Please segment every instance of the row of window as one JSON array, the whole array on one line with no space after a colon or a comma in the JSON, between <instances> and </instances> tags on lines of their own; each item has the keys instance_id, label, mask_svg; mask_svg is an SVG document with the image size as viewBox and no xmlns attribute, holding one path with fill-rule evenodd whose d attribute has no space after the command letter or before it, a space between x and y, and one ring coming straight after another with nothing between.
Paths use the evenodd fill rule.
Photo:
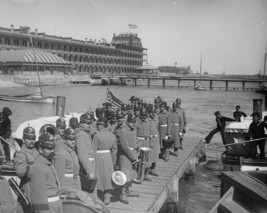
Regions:
<instances>
[{"instance_id":1,"label":"row of window","mask_svg":"<svg viewBox=\"0 0 267 213\"><path fill-rule=\"evenodd\" d=\"M141 50L137 51L131 50L132 52L126 52L118 51L118 49L114 50L110 50L97 48L90 47L92 48L74 46L57 44L49 43L45 43L33 41L33 45L35 48L44 49L48 49L62 51L67 51L72 52L83 53L101 55L113 56L124 57L129 57L133 58L142 59L143 57L143 51ZM9 45L11 45L23 47L27 47L31 46L30 42L25 40L18 40L16 39L12 40L8 38L0 38L0 44ZM124 49L128 48L129 47L125 46ZM134 52L138 52L136 53L132 53Z\"/></svg>"}]
</instances>

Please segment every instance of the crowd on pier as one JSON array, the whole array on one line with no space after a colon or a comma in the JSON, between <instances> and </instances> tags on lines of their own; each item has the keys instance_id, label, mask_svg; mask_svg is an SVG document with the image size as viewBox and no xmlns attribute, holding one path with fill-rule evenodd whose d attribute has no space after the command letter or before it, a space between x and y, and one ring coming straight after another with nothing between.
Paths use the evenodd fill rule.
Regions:
<instances>
[{"instance_id":1,"label":"crowd on pier","mask_svg":"<svg viewBox=\"0 0 267 213\"><path fill-rule=\"evenodd\" d=\"M170 148L174 156L178 157L178 150L183 148L183 137L186 132L186 120L185 111L181 106L181 99L177 98L173 103L172 107L168 107L166 102L160 97L155 98L154 103L145 103L142 99L132 96L129 104L123 104L119 107L109 102L104 103L94 111L89 111L81 115L79 119L73 117L67 122L63 117L59 117L56 122L56 126L49 124L45 125L37 140L34 127L28 126L23 131L23 142L20 150L16 152L14 160L16 173L21 180L20 187L32 205L28 206L21 205L22 212L28 212L33 209L42 212L62 212L62 203L61 198L78 190L86 191L102 199L104 203L108 205L114 189L120 190L119 200L125 204L129 204L127 197L136 197L140 196L131 191L132 184L140 184L144 181L152 181L151 176L159 176L156 170L157 161L161 158L165 161L169 161Z\"/></svg>"}]
</instances>

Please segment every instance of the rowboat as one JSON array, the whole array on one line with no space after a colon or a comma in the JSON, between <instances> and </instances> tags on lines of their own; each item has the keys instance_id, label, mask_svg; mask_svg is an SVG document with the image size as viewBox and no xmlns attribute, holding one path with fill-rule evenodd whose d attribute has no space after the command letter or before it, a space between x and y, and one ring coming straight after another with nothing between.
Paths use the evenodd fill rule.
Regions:
<instances>
[{"instance_id":1,"label":"rowboat","mask_svg":"<svg viewBox=\"0 0 267 213\"><path fill-rule=\"evenodd\" d=\"M24 95L23 97L19 96L12 96L0 94L0 100L5 101L21 102L32 103L53 103L55 98L54 96L40 96Z\"/></svg>"}]
</instances>

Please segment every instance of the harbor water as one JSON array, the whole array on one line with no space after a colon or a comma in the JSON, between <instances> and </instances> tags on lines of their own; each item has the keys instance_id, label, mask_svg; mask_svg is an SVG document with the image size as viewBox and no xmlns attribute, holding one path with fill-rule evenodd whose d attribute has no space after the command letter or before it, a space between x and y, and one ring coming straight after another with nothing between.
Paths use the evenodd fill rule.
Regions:
<instances>
[{"instance_id":1,"label":"harbor water","mask_svg":"<svg viewBox=\"0 0 267 213\"><path fill-rule=\"evenodd\" d=\"M189 136L192 137L203 138L216 126L215 117L213 113L218 110L225 116L232 117L236 105L240 105L242 110L248 115L252 114L253 104L253 99L261 99L265 98L261 94L257 94L253 91L233 91L218 90L196 91L192 89L171 89L138 87L126 86L128 87L109 86L109 88L114 95L125 103L129 102L129 97L134 96L141 98L146 102L153 103L155 97L160 96L171 106L176 98L181 98L182 102L182 106L186 111L188 125L187 125L185 137ZM215 147L222 144L220 134L216 134L207 148L207 163L196 165L196 172L194 177L189 179L184 179L180 180L178 213L207 213L219 199L220 185L220 178L222 166L220 160L220 156L224 149ZM43 87L44 95L65 96L66 100L65 112L84 112L90 110L94 110L104 102L106 97L106 87L102 86L77 85L73 86ZM45 116L53 116L55 107L51 104L37 104L0 101L0 108L7 106L13 111L13 115L11 116L12 128L15 131L19 124L23 121ZM32 88L1 88L1 94L13 94L22 93L35 90Z\"/></svg>"}]
</instances>

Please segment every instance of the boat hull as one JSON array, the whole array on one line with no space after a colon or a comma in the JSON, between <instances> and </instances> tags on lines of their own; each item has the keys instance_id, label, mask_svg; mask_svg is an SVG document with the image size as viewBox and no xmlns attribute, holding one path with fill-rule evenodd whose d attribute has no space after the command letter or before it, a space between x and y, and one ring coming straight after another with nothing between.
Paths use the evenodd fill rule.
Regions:
<instances>
[{"instance_id":1,"label":"boat hull","mask_svg":"<svg viewBox=\"0 0 267 213\"><path fill-rule=\"evenodd\" d=\"M227 151L222 154L221 159L223 166L223 171L256 171L254 170L261 171L267 171L267 160L265 159L258 159L244 158L231 155L229 155L228 156Z\"/></svg>"},{"instance_id":2,"label":"boat hull","mask_svg":"<svg viewBox=\"0 0 267 213\"><path fill-rule=\"evenodd\" d=\"M0 96L0 100L5 101L19 102L34 103L53 103L55 98L51 96L45 97L40 97L24 98L12 97L4 96Z\"/></svg>"}]
</instances>

